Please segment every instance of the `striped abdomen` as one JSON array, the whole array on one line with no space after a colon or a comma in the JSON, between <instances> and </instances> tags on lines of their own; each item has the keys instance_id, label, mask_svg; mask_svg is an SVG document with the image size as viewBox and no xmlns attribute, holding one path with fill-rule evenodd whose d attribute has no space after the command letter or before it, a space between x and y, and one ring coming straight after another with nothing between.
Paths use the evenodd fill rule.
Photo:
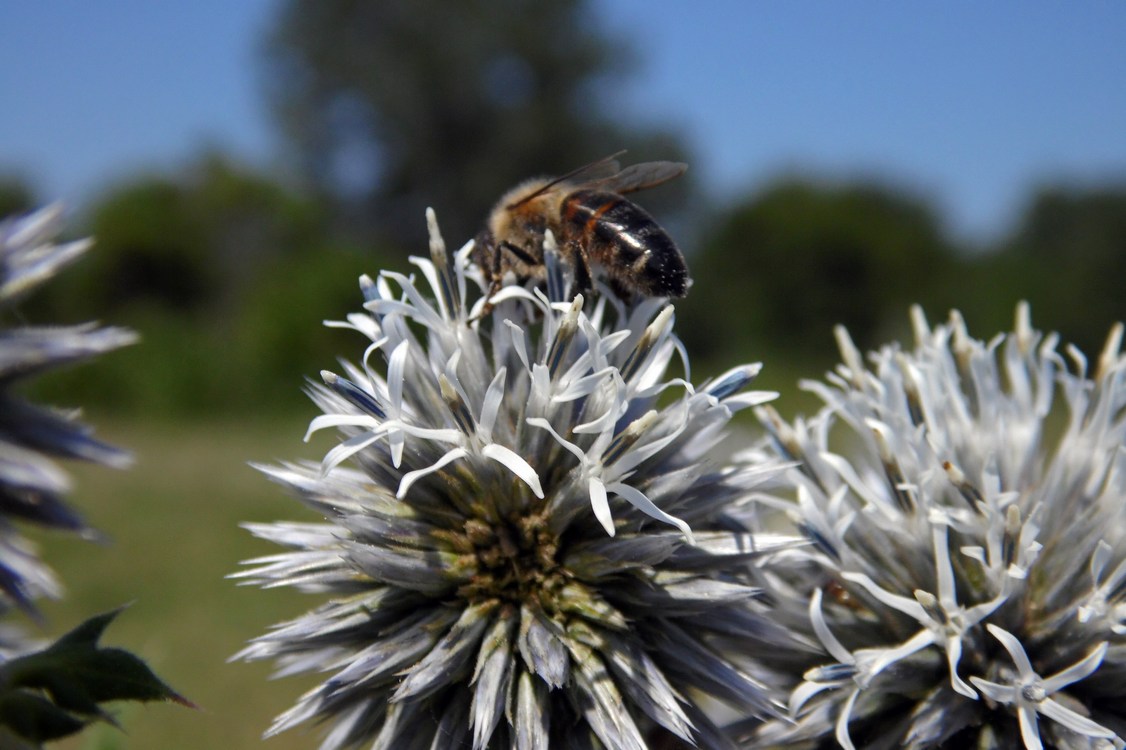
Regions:
<instances>
[{"instance_id":1,"label":"striped abdomen","mask_svg":"<svg viewBox=\"0 0 1126 750\"><path fill-rule=\"evenodd\" d=\"M566 241L576 243L585 250L588 256L602 265L611 277L627 288L650 296L683 297L687 290L688 273L683 257L673 241L648 213L617 193L581 189L567 196L562 205L563 233Z\"/></svg>"}]
</instances>

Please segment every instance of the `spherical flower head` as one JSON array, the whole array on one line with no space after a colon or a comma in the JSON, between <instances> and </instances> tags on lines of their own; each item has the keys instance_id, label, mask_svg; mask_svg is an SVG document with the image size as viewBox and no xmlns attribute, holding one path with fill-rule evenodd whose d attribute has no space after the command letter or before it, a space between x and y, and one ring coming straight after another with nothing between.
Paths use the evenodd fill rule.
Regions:
<instances>
[{"instance_id":1,"label":"spherical flower head","mask_svg":"<svg viewBox=\"0 0 1126 750\"><path fill-rule=\"evenodd\" d=\"M673 310L657 299L628 308L606 294L594 302L562 298L565 278L548 239L547 292L511 285L489 300L496 308L482 317L484 281L470 262L471 243L449 260L431 213L431 260L413 259L421 279L386 271L375 281L361 279L366 311L343 323L371 340L359 365L324 377L310 392L324 412L309 429L337 428L345 438L320 464L263 468L326 519L324 523L250 524L251 532L293 550L256 560L242 576L265 586L289 585L331 597L323 606L253 641L240 657L276 660L284 673L323 669L334 673L277 720L271 734L310 719L330 726L322 747L471 748L645 748L650 732L670 734L712 748L727 743L697 703L704 695L764 712L771 709L754 677L721 657L755 618L749 606L758 591L747 582L747 562L763 550L724 511L758 482L765 470L724 468L704 460L735 410L771 399L773 394L744 391L758 366L739 367L699 387L665 374L682 347L672 332Z\"/></svg>"},{"instance_id":2,"label":"spherical flower head","mask_svg":"<svg viewBox=\"0 0 1126 750\"><path fill-rule=\"evenodd\" d=\"M1057 340L1031 329L1027 305L1020 305L1014 332L985 342L972 339L959 315L931 330L919 309L912 312L916 342L913 352L891 345L871 354L867 367L843 329L837 330L844 361L826 381L806 384L826 402L815 419L788 423L766 408L758 413L773 435L773 462L790 467L766 500L789 514L810 545L768 560L762 572L779 620L795 632L794 647L763 654L763 659L789 680L791 718L759 726L752 745L944 748L980 747L1120 748L1126 732L1126 529L1123 516L1126 505L1126 362L1118 350L1122 327L1117 325L1093 369L1076 349L1057 352Z\"/></svg>"},{"instance_id":3,"label":"spherical flower head","mask_svg":"<svg viewBox=\"0 0 1126 750\"><path fill-rule=\"evenodd\" d=\"M79 362L137 340L134 333L118 328L99 328L93 325L34 327L8 324L23 320L11 310L25 296L85 253L92 243L86 240L59 244L54 241L61 227L62 209L56 205L21 218L0 221L0 611L16 606L35 614L33 601L40 596L58 596L61 588L51 571L38 557L33 546L15 527L17 521L84 533L91 533L80 515L62 501L70 486L67 475L53 463L53 457L76 458L121 467L130 462L128 454L93 439L89 429L68 415L29 403L14 391L24 380L57 367Z\"/></svg>"}]
</instances>

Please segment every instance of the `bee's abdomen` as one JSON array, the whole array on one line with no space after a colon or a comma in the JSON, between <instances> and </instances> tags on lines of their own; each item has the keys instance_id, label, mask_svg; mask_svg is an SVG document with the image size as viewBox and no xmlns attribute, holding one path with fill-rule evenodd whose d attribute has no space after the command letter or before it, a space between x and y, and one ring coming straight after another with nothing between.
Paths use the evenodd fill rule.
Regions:
<instances>
[{"instance_id":1,"label":"bee's abdomen","mask_svg":"<svg viewBox=\"0 0 1126 750\"><path fill-rule=\"evenodd\" d=\"M563 205L564 234L580 242L592 258L604 266L613 278L649 296L681 297L686 293L688 276L683 257L671 238L646 211L618 194L583 189L568 196Z\"/></svg>"}]
</instances>

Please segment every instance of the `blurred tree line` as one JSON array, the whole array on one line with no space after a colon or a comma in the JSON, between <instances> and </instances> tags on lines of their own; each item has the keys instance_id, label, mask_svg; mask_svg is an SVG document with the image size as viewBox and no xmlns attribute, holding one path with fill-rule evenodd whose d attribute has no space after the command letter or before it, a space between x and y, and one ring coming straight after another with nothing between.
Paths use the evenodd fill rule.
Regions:
<instances>
[{"instance_id":1,"label":"blurred tree line","mask_svg":"<svg viewBox=\"0 0 1126 750\"><path fill-rule=\"evenodd\" d=\"M408 270L406 255L425 253L424 207L434 206L451 245L472 238L496 197L524 177L561 172L628 146L628 161L692 158L676 132L624 123L614 115L613 93L629 70L632 47L603 28L583 0L557 2L292 0L283 4L265 43L267 93L298 174L292 180L255 170L222 153L204 153L176 174L144 175L106 189L75 223L75 235L94 234L99 247L23 312L27 319L77 322L94 316L141 331L143 344L47 382L58 403L97 402L117 409L177 417L303 408L299 379L363 351L358 334L323 328L322 319L341 319L361 306L356 277L385 268ZM932 205L898 186L785 177L727 203L705 202L697 182L684 178L638 198L679 238L696 286L677 306L679 332L692 354L696 380L739 362L763 360L765 385L791 394L796 377L816 376L837 361L831 327L842 322L865 350L907 333L907 306L919 302L933 321L958 307L979 336L1008 329L1016 301L1030 299L1036 324L1096 355L1109 324L1126 316L1119 285L1126 276L1126 184L1085 188L1044 186L1031 194L1022 217L1005 238L986 248L964 248L948 236ZM6 214L36 205L34 192L18 179L0 180L0 209Z\"/></svg>"}]
</instances>

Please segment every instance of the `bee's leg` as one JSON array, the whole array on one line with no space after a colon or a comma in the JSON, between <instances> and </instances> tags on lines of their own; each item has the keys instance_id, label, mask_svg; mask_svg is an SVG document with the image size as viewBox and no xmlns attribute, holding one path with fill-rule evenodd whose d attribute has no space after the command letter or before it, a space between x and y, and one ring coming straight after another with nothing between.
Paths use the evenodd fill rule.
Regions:
<instances>
[{"instance_id":1,"label":"bee's leg","mask_svg":"<svg viewBox=\"0 0 1126 750\"><path fill-rule=\"evenodd\" d=\"M494 306L491 300L493 296L500 288L502 276L501 267L501 255L492 232L486 229L480 232L475 239L475 245L470 257L481 271L484 278L488 285L485 295L485 303L481 311L475 319L482 319L491 312Z\"/></svg>"},{"instance_id":2,"label":"bee's leg","mask_svg":"<svg viewBox=\"0 0 1126 750\"><path fill-rule=\"evenodd\" d=\"M491 299L500 290L504 274L504 253L508 253L521 262L527 265L532 265L536 263L536 259L518 246L507 241L496 244L491 234L483 231L477 240L486 242L487 254L490 258L490 264L479 263L486 279L489 283L485 296L486 301L476 319L482 319L492 312L495 306Z\"/></svg>"},{"instance_id":3,"label":"bee's leg","mask_svg":"<svg viewBox=\"0 0 1126 750\"><path fill-rule=\"evenodd\" d=\"M527 265L536 265L538 262L534 257L522 248L515 244L505 241L501 246L504 250L512 254L518 260Z\"/></svg>"},{"instance_id":4,"label":"bee's leg","mask_svg":"<svg viewBox=\"0 0 1126 750\"><path fill-rule=\"evenodd\" d=\"M474 240L474 247L470 255L471 260L481 271L486 281L492 284L499 276L499 257L494 236L487 228L478 233Z\"/></svg>"},{"instance_id":5,"label":"bee's leg","mask_svg":"<svg viewBox=\"0 0 1126 750\"><path fill-rule=\"evenodd\" d=\"M490 281L489 286L485 294L485 302L477 316L476 316L468 322L472 322L486 318L491 313L495 306L492 300L493 296L499 291L501 284L501 276L494 276Z\"/></svg>"},{"instance_id":6,"label":"bee's leg","mask_svg":"<svg viewBox=\"0 0 1126 750\"><path fill-rule=\"evenodd\" d=\"M573 299L576 295L588 293L593 288L593 284L589 261L587 255L577 243L570 243L570 264L574 271L573 285L569 296Z\"/></svg>"}]
</instances>

